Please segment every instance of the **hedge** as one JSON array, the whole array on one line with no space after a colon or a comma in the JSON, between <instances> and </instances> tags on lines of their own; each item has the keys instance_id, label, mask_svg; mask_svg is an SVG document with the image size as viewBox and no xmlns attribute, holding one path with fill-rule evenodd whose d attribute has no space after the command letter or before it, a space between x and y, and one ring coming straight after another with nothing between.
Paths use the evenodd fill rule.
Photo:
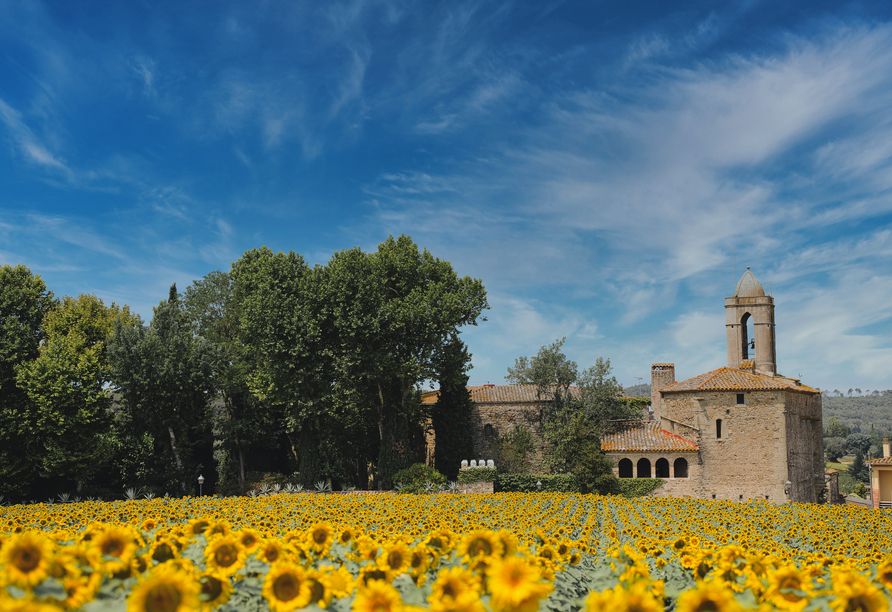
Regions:
<instances>
[{"instance_id":1,"label":"hedge","mask_svg":"<svg viewBox=\"0 0 892 612\"><path fill-rule=\"evenodd\" d=\"M624 478L618 480L621 495L628 498L641 497L646 495L657 489L664 484L664 480L659 478Z\"/></svg>"},{"instance_id":2,"label":"hedge","mask_svg":"<svg viewBox=\"0 0 892 612\"><path fill-rule=\"evenodd\" d=\"M493 482L496 476L496 469L485 467L481 468L476 468L460 469L458 476L458 482L464 484L478 482Z\"/></svg>"},{"instance_id":3,"label":"hedge","mask_svg":"<svg viewBox=\"0 0 892 612\"><path fill-rule=\"evenodd\" d=\"M574 475L570 474L557 474L553 475L543 474L498 474L494 481L494 492L535 492L539 490L536 485L539 480L542 484L541 491L560 492L578 492L578 484Z\"/></svg>"}]
</instances>

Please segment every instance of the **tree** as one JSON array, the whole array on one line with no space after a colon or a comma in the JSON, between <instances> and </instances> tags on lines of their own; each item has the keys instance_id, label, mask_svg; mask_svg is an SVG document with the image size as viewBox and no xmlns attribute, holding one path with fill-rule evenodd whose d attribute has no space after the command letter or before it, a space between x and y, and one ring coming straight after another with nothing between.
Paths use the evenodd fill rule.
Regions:
<instances>
[{"instance_id":1,"label":"tree","mask_svg":"<svg viewBox=\"0 0 892 612\"><path fill-rule=\"evenodd\" d=\"M441 356L442 360L438 367L439 396L431 411L431 421L435 434L435 465L438 471L444 474L450 480L457 480L461 461L473 455L473 430L472 413L473 407L467 387L468 379L467 371L470 366L470 355L462 341L457 338L446 346Z\"/></svg>"},{"instance_id":2,"label":"tree","mask_svg":"<svg viewBox=\"0 0 892 612\"><path fill-rule=\"evenodd\" d=\"M40 344L44 337L43 320L56 306L56 300L39 275L35 275L24 265L13 266L5 265L0 269L0 493L21 493L29 487L38 467L32 459L40 453L36 408L26 392L16 384L16 368L38 358Z\"/></svg>"},{"instance_id":3,"label":"tree","mask_svg":"<svg viewBox=\"0 0 892 612\"><path fill-rule=\"evenodd\" d=\"M77 491L109 454L111 421L110 409L111 399L105 387L110 382L106 343L117 321L130 326L139 323L126 306L122 309L113 304L108 308L94 295L82 295L77 298L65 297L60 306L44 318L45 339L35 360L20 365L16 371L17 385L25 391L35 408L36 428L42 449L31 460L40 465L41 473L77 481Z\"/></svg>"},{"instance_id":4,"label":"tree","mask_svg":"<svg viewBox=\"0 0 892 612\"><path fill-rule=\"evenodd\" d=\"M835 417L831 417L828 421L824 433L824 437L836 438L839 437L846 438L852 433L851 428L841 422Z\"/></svg>"},{"instance_id":5,"label":"tree","mask_svg":"<svg viewBox=\"0 0 892 612\"><path fill-rule=\"evenodd\" d=\"M193 325L182 308L174 285L167 300L154 308L153 318L149 326L129 326L118 320L108 347L108 353L113 385L122 397L122 426L129 439L128 444L150 444L152 449L151 462L141 484L159 492L173 490L185 491L187 480L191 482L194 474L205 467L199 458L203 451L206 457L212 443L210 424L210 406L216 391L213 377L215 364L219 358L216 346L207 340L195 335Z\"/></svg>"},{"instance_id":6,"label":"tree","mask_svg":"<svg viewBox=\"0 0 892 612\"><path fill-rule=\"evenodd\" d=\"M332 418L334 407L331 325L327 325L320 295L323 289L321 270L310 268L299 254L275 252L266 247L245 252L233 265L230 273L239 310L238 339L253 355L254 365L245 382L257 400L278 408L282 413L281 427L288 436L299 436L297 443L291 438L291 446L299 457L300 477L304 485L311 485L330 470L338 455L323 439L325 432L336 427Z\"/></svg>"},{"instance_id":7,"label":"tree","mask_svg":"<svg viewBox=\"0 0 892 612\"><path fill-rule=\"evenodd\" d=\"M261 449L267 453L275 447L280 416L273 411L269 403L260 401L251 392L247 382L256 368L252 353L241 341L239 335L239 309L234 293L234 286L228 273L215 270L187 288L182 301L183 309L195 326L197 333L217 346L219 359L214 363L214 377L220 392L223 407L213 421L218 438L215 454L220 482L236 478L241 488L245 483L246 464L250 461L247 455L252 449Z\"/></svg>"},{"instance_id":8,"label":"tree","mask_svg":"<svg viewBox=\"0 0 892 612\"><path fill-rule=\"evenodd\" d=\"M527 473L531 470L530 457L535 451L535 445L531 431L523 425L518 425L508 432L497 435L490 444L490 451L494 458L497 471L504 474Z\"/></svg>"},{"instance_id":9,"label":"tree","mask_svg":"<svg viewBox=\"0 0 892 612\"><path fill-rule=\"evenodd\" d=\"M582 469L581 458L600 454L600 434L611 420L639 420L642 413L621 400L622 388L611 374L610 360L599 358L595 365L580 373L575 362L568 360L560 350L566 339L561 339L548 346L543 346L534 358L517 358L514 367L508 369L507 380L515 384L528 384L536 386L538 398L546 400L540 418L543 436L546 442L545 461L555 472L569 472ZM610 464L586 459L589 468L607 469ZM587 476L593 484L601 475L592 473ZM578 395L572 392L574 382L578 387Z\"/></svg>"},{"instance_id":10,"label":"tree","mask_svg":"<svg viewBox=\"0 0 892 612\"><path fill-rule=\"evenodd\" d=\"M864 460L864 456L860 450L856 452L854 460L847 470L850 475L858 481L865 484L869 484L869 474L867 466Z\"/></svg>"},{"instance_id":11,"label":"tree","mask_svg":"<svg viewBox=\"0 0 892 612\"><path fill-rule=\"evenodd\" d=\"M418 388L424 381L438 379L438 366L444 361L443 354L457 338L460 326L475 325L488 305L481 280L458 276L449 263L433 257L427 250L421 251L408 236L382 242L375 253L365 254L358 249L336 253L326 268L326 280L337 346L333 352L338 381L357 406L373 411L379 439L377 466L379 486L390 487L394 473L414 463L412 437L423 415L420 409Z\"/></svg>"},{"instance_id":12,"label":"tree","mask_svg":"<svg viewBox=\"0 0 892 612\"><path fill-rule=\"evenodd\" d=\"M871 439L870 435L859 433L851 433L846 439L847 449L849 453L860 453L864 454L867 453L871 445Z\"/></svg>"},{"instance_id":13,"label":"tree","mask_svg":"<svg viewBox=\"0 0 892 612\"><path fill-rule=\"evenodd\" d=\"M847 452L846 438L840 437L832 437L828 438L824 438L824 451L828 462L837 462L840 457L844 456Z\"/></svg>"}]
</instances>

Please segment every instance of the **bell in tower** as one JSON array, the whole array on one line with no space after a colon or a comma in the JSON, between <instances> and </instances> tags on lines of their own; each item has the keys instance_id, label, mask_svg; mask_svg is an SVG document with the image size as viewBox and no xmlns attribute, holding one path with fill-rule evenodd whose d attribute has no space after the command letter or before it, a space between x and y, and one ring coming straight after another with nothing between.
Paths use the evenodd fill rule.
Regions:
<instances>
[{"instance_id":1,"label":"bell in tower","mask_svg":"<svg viewBox=\"0 0 892 612\"><path fill-rule=\"evenodd\" d=\"M765 295L763 288L748 267L738 283L734 295L725 299L728 366L732 368L751 367L757 373L772 376L776 374L776 355L774 309L773 297ZM748 329L750 322L753 332L751 338ZM753 366L747 363L750 359Z\"/></svg>"}]
</instances>

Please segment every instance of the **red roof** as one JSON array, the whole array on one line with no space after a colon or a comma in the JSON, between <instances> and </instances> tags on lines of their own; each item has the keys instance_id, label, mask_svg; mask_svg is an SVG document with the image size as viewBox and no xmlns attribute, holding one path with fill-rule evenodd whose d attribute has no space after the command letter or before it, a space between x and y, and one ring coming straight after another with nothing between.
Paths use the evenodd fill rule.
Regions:
<instances>
[{"instance_id":1,"label":"red roof","mask_svg":"<svg viewBox=\"0 0 892 612\"><path fill-rule=\"evenodd\" d=\"M882 458L873 459L868 463L871 465L884 465L882 466L888 465L892 466L892 457L884 457Z\"/></svg>"},{"instance_id":2,"label":"red roof","mask_svg":"<svg viewBox=\"0 0 892 612\"><path fill-rule=\"evenodd\" d=\"M733 390L787 390L814 393L819 393L817 390L802 384L798 380L779 376L768 376L729 367L723 367L660 389L663 393L690 391Z\"/></svg>"},{"instance_id":3,"label":"red roof","mask_svg":"<svg viewBox=\"0 0 892 612\"><path fill-rule=\"evenodd\" d=\"M680 436L661 429L659 421L629 421L617 422L610 433L601 436L601 450L607 452L643 452L656 451L695 452L699 450L696 444Z\"/></svg>"},{"instance_id":4,"label":"red roof","mask_svg":"<svg viewBox=\"0 0 892 612\"><path fill-rule=\"evenodd\" d=\"M483 385L467 387L473 403L533 403L551 400L547 397L538 397L536 385ZM440 391L429 391L422 394L422 404L431 405L436 403ZM578 387L570 387L570 394L578 397L579 391Z\"/></svg>"}]
</instances>

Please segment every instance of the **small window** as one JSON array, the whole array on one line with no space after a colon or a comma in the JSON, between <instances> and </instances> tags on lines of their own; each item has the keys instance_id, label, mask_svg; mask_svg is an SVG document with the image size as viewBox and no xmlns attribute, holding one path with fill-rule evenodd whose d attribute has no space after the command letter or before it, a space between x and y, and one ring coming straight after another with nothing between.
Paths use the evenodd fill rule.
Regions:
<instances>
[{"instance_id":1,"label":"small window","mask_svg":"<svg viewBox=\"0 0 892 612\"><path fill-rule=\"evenodd\" d=\"M716 423L716 438L721 440L722 436L722 420L717 418Z\"/></svg>"},{"instance_id":2,"label":"small window","mask_svg":"<svg viewBox=\"0 0 892 612\"><path fill-rule=\"evenodd\" d=\"M489 438L493 437L493 426L490 424L486 424L484 427L484 436L485 438Z\"/></svg>"},{"instance_id":3,"label":"small window","mask_svg":"<svg viewBox=\"0 0 892 612\"><path fill-rule=\"evenodd\" d=\"M740 393L738 394L737 395L737 405L741 405L745 404L745 398L744 394Z\"/></svg>"}]
</instances>

